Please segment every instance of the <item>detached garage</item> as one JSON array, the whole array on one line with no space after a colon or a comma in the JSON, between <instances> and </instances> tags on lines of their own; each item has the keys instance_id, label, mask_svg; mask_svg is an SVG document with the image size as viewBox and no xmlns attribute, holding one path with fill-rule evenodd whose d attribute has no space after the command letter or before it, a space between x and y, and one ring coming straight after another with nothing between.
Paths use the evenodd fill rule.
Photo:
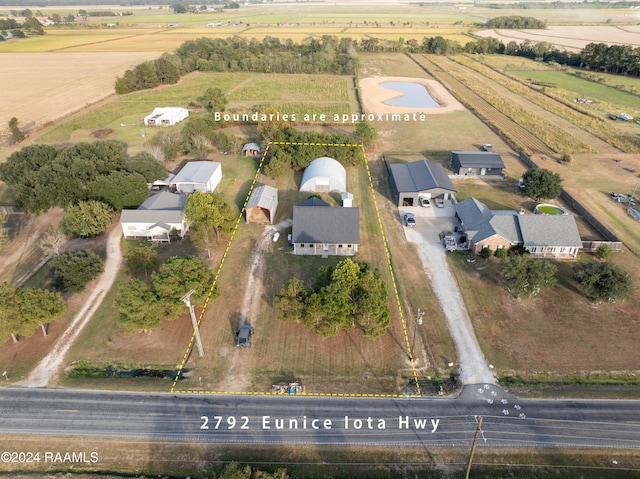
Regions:
<instances>
[{"instance_id":1,"label":"detached garage","mask_svg":"<svg viewBox=\"0 0 640 479\"><path fill-rule=\"evenodd\" d=\"M447 200L456 193L456 189L449 178L446 172L440 163L424 160L420 160L412 163L398 163L389 165L390 177L391 184L395 200L398 206L419 206L419 202L420 198L440 198Z\"/></svg>"},{"instance_id":2,"label":"detached garage","mask_svg":"<svg viewBox=\"0 0 640 479\"><path fill-rule=\"evenodd\" d=\"M300 191L319 192L336 192L341 193L347 191L346 184L346 170L339 162L334 159L327 157L321 157L312 161L304 171L300 189Z\"/></svg>"},{"instance_id":3,"label":"detached garage","mask_svg":"<svg viewBox=\"0 0 640 479\"><path fill-rule=\"evenodd\" d=\"M172 126L184 120L189 116L189 112L187 109L179 107L160 107L154 109L152 113L144 117L144 124L147 126Z\"/></svg>"}]
</instances>

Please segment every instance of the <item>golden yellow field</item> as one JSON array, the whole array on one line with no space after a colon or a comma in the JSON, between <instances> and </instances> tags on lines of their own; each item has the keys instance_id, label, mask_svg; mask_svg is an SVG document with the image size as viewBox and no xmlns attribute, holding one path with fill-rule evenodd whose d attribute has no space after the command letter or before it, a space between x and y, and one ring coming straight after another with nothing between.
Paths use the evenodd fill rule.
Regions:
<instances>
[{"instance_id":1,"label":"golden yellow field","mask_svg":"<svg viewBox=\"0 0 640 479\"><path fill-rule=\"evenodd\" d=\"M0 74L0 124L3 129L12 117L18 118L20 127L29 129L45 125L103 99L114 93L114 83L115 77L123 74L125 70L143 61L158 58L158 52L105 52L101 53L2 53L2 70Z\"/></svg>"}]
</instances>

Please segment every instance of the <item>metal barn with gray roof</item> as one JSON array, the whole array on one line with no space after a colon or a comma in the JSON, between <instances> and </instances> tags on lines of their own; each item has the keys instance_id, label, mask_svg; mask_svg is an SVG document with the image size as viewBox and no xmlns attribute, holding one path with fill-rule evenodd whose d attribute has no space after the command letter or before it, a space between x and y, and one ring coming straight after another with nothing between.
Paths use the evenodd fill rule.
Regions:
<instances>
[{"instance_id":1,"label":"metal barn with gray roof","mask_svg":"<svg viewBox=\"0 0 640 479\"><path fill-rule=\"evenodd\" d=\"M505 166L501 157L497 153L484 151L452 151L451 167L455 175L476 176L483 176L487 175L496 176L502 175Z\"/></svg>"},{"instance_id":2,"label":"metal barn with gray roof","mask_svg":"<svg viewBox=\"0 0 640 479\"><path fill-rule=\"evenodd\" d=\"M395 163L389 165L390 177L392 189L397 206L418 206L420 197L431 199L440 197L445 200L456 193L456 189L441 164L436 162L424 160L408 163Z\"/></svg>"},{"instance_id":3,"label":"metal barn with gray roof","mask_svg":"<svg viewBox=\"0 0 640 479\"><path fill-rule=\"evenodd\" d=\"M248 201L245 210L246 223L268 223L273 224L278 204L278 189L267 185L262 185L254 188Z\"/></svg>"}]
</instances>

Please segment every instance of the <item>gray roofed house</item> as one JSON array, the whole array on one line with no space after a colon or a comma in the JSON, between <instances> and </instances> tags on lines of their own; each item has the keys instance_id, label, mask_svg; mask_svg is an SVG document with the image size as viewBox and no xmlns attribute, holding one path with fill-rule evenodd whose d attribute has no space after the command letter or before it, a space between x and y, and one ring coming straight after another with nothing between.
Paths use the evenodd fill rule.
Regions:
<instances>
[{"instance_id":1,"label":"gray roofed house","mask_svg":"<svg viewBox=\"0 0 640 479\"><path fill-rule=\"evenodd\" d=\"M489 248L493 251L502 248L508 248L513 245L521 245L534 256L545 257L576 257L582 245L574 217L570 215L519 214L515 211L493 211L481 202L474 198L469 198L460 202L455 206L456 214L462 225L462 230L467 236L469 249L475 253L479 253L482 249Z\"/></svg>"},{"instance_id":2,"label":"gray roofed house","mask_svg":"<svg viewBox=\"0 0 640 479\"><path fill-rule=\"evenodd\" d=\"M359 207L345 208L331 207L327 204L304 205L305 201L293 208L293 222L292 235L293 253L301 255L353 255L357 253L360 241Z\"/></svg>"},{"instance_id":3,"label":"gray roofed house","mask_svg":"<svg viewBox=\"0 0 640 479\"><path fill-rule=\"evenodd\" d=\"M138 208L140 210L175 210L182 211L187 203L187 200L186 196L180 194L164 191L157 194L149 196Z\"/></svg>"},{"instance_id":4,"label":"gray roofed house","mask_svg":"<svg viewBox=\"0 0 640 479\"><path fill-rule=\"evenodd\" d=\"M273 224L278 204L278 189L267 185L262 185L254 188L248 201L245 211L246 222L261 223L267 222Z\"/></svg>"},{"instance_id":5,"label":"gray roofed house","mask_svg":"<svg viewBox=\"0 0 640 479\"><path fill-rule=\"evenodd\" d=\"M452 151L451 165L453 172L457 175L479 176L492 175L501 175L505 166L501 158L497 153L482 151Z\"/></svg>"},{"instance_id":6,"label":"gray roofed house","mask_svg":"<svg viewBox=\"0 0 640 479\"><path fill-rule=\"evenodd\" d=\"M187 201L184 195L164 191L157 194L150 196L136 209L123 209L120 218L120 223L125 239L146 239L154 241L170 241L172 232L183 238L190 227L184 217L183 211Z\"/></svg>"},{"instance_id":7,"label":"gray roofed house","mask_svg":"<svg viewBox=\"0 0 640 479\"><path fill-rule=\"evenodd\" d=\"M436 162L425 160L408 163L395 163L389 165L391 184L395 199L398 206L418 206L420 197L429 198L439 198L447 199L457 191L441 164Z\"/></svg>"},{"instance_id":8,"label":"gray roofed house","mask_svg":"<svg viewBox=\"0 0 640 479\"><path fill-rule=\"evenodd\" d=\"M188 230L188 226L181 210L166 210L140 209L132 210L122 209L120 222L125 239L146 239L154 241L169 241L173 230L177 236L183 237Z\"/></svg>"}]
</instances>

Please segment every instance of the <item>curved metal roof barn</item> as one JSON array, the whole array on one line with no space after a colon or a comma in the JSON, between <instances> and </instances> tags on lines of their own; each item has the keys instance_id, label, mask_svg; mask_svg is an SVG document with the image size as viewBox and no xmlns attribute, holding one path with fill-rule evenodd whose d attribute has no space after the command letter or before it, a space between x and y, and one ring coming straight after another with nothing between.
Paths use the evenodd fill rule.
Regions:
<instances>
[{"instance_id":1,"label":"curved metal roof barn","mask_svg":"<svg viewBox=\"0 0 640 479\"><path fill-rule=\"evenodd\" d=\"M327 157L321 157L312 161L304 171L300 189L300 191L323 192L346 192L346 170L339 162L334 159Z\"/></svg>"}]
</instances>

